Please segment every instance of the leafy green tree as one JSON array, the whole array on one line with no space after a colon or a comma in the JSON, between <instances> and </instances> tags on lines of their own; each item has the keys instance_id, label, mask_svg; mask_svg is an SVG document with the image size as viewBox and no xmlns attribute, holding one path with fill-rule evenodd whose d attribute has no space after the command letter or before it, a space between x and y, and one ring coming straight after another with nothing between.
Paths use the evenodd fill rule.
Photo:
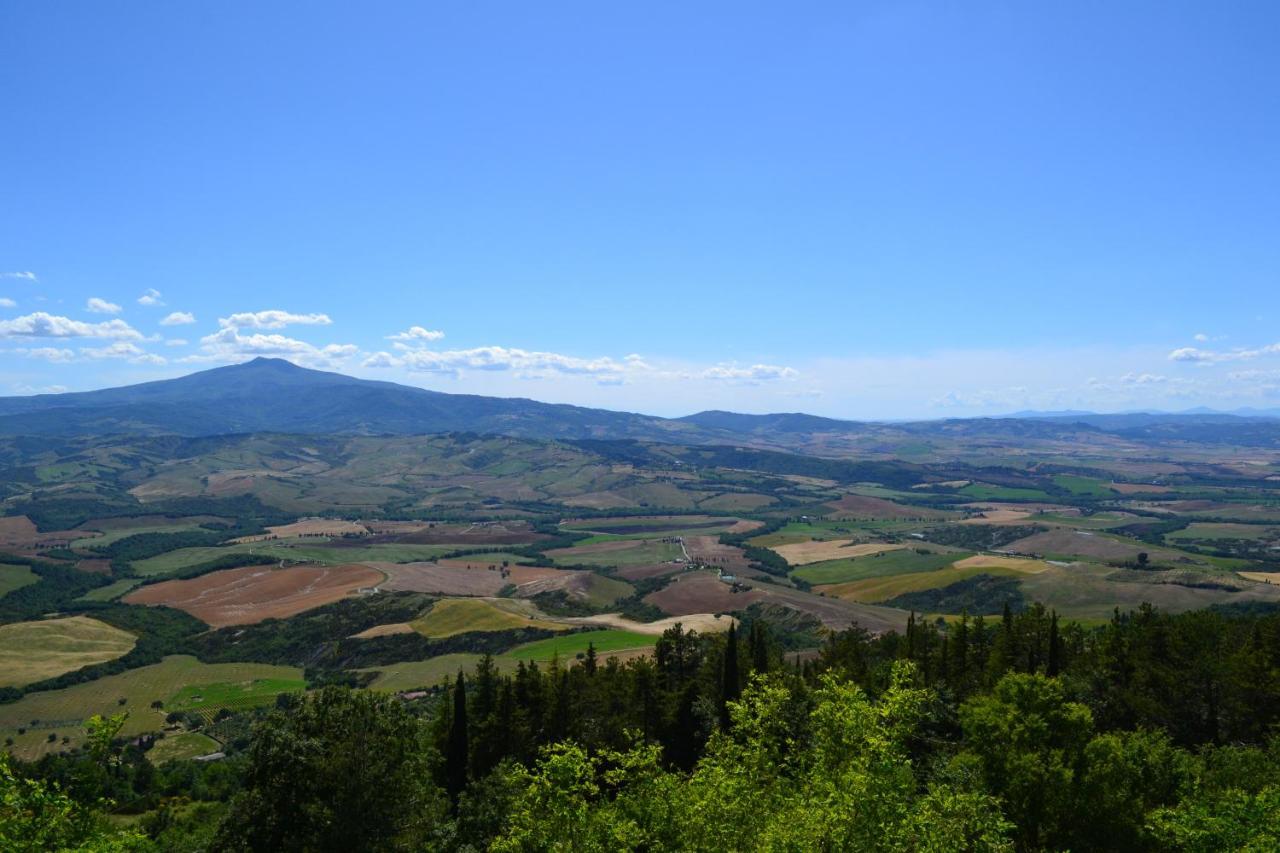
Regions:
<instances>
[{"instance_id":1,"label":"leafy green tree","mask_svg":"<svg viewBox=\"0 0 1280 853\"><path fill-rule=\"evenodd\" d=\"M244 779L244 790L238 795L220 828L215 850L333 851L418 849L447 812L446 800L430 780L431 755L424 727L395 698L330 686L313 695L290 713L275 711L257 729Z\"/></svg>"},{"instance_id":2,"label":"leafy green tree","mask_svg":"<svg viewBox=\"0 0 1280 853\"><path fill-rule=\"evenodd\" d=\"M112 829L101 813L78 803L58 788L43 781L19 778L13 771L7 754L0 752L0 850L16 853L43 853L47 851L81 851L85 853L110 853L152 850L151 846L140 834Z\"/></svg>"},{"instance_id":3,"label":"leafy green tree","mask_svg":"<svg viewBox=\"0 0 1280 853\"><path fill-rule=\"evenodd\" d=\"M1013 673L1000 680L992 694L971 699L959 711L967 749L957 760L975 761L986 790L1001 797L1005 813L1015 825L1019 849L1032 850L1049 846L1069 835L1074 811L1075 776L1093 729L1092 715L1086 706L1067 701L1061 682L1041 675Z\"/></svg>"}]
</instances>

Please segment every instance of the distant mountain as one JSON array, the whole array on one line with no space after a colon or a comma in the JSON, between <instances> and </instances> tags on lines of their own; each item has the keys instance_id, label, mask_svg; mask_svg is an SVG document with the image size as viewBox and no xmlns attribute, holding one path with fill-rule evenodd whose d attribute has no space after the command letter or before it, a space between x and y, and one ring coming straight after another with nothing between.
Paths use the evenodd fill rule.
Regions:
<instances>
[{"instance_id":1,"label":"distant mountain","mask_svg":"<svg viewBox=\"0 0 1280 853\"><path fill-rule=\"evenodd\" d=\"M96 391L0 399L0 434L16 435L174 434L196 436L255 432L389 434L423 434L449 432L498 433L522 437L582 439L600 437L668 438L679 441L698 431L696 426L642 415L517 399L451 394L303 368L281 359L259 358L246 363L198 372L184 377Z\"/></svg>"},{"instance_id":2,"label":"distant mountain","mask_svg":"<svg viewBox=\"0 0 1280 853\"><path fill-rule=\"evenodd\" d=\"M676 419L681 422L707 429L726 431L746 435L772 435L782 433L817 433L836 432L840 433L859 432L868 429L868 424L799 413L782 413L758 415L744 414L716 410L710 410Z\"/></svg>"},{"instance_id":3,"label":"distant mountain","mask_svg":"<svg viewBox=\"0 0 1280 853\"><path fill-rule=\"evenodd\" d=\"M62 437L112 435L173 435L195 437L247 433L410 435L469 432L538 439L589 440L640 440L688 444L735 444L837 456L875 452L891 455L903 441L985 436L994 441L1077 441L1105 433L1146 443L1180 441L1247 446L1280 446L1280 419L1213 413L1183 414L1151 413L1100 414L1083 412L1023 413L1019 417L954 419L895 423L846 421L801 413L747 414L713 410L675 419L511 398L446 393L303 368L281 359L259 358L246 363L202 371L184 377L96 391L0 399L0 434Z\"/></svg>"}]
</instances>

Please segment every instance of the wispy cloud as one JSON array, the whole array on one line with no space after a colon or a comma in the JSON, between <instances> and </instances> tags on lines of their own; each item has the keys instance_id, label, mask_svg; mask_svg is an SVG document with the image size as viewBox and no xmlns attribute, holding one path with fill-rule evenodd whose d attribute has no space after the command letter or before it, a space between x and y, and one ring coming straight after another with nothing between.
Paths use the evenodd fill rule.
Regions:
<instances>
[{"instance_id":1,"label":"wispy cloud","mask_svg":"<svg viewBox=\"0 0 1280 853\"><path fill-rule=\"evenodd\" d=\"M763 364L759 364L743 367L732 365L720 364L703 370L700 375L703 379L748 382L752 383L794 379L799 376L799 372L791 367Z\"/></svg>"},{"instance_id":2,"label":"wispy cloud","mask_svg":"<svg viewBox=\"0 0 1280 853\"><path fill-rule=\"evenodd\" d=\"M16 307L17 303L13 299L5 297L0 297L0 308L11 308Z\"/></svg>"},{"instance_id":3,"label":"wispy cloud","mask_svg":"<svg viewBox=\"0 0 1280 853\"><path fill-rule=\"evenodd\" d=\"M13 271L9 272L0 272L0 279L9 279L24 280L32 282L38 281L38 277L35 273L28 271Z\"/></svg>"},{"instance_id":4,"label":"wispy cloud","mask_svg":"<svg viewBox=\"0 0 1280 853\"><path fill-rule=\"evenodd\" d=\"M43 312L34 313L8 320L0 320L0 338L92 338L126 340L142 339L142 335L122 320L118 319L96 323L89 323Z\"/></svg>"},{"instance_id":5,"label":"wispy cloud","mask_svg":"<svg viewBox=\"0 0 1280 853\"><path fill-rule=\"evenodd\" d=\"M65 363L74 360L75 354L71 349L50 347L39 347L37 348L19 348L14 351L28 358L43 360L54 363Z\"/></svg>"},{"instance_id":6,"label":"wispy cloud","mask_svg":"<svg viewBox=\"0 0 1280 853\"><path fill-rule=\"evenodd\" d=\"M1264 356L1280 354L1280 343L1273 344L1252 348L1241 348L1223 351L1218 351L1192 347L1184 347L1173 350L1167 355L1170 361L1209 364L1228 362L1253 360Z\"/></svg>"},{"instance_id":7,"label":"wispy cloud","mask_svg":"<svg viewBox=\"0 0 1280 853\"><path fill-rule=\"evenodd\" d=\"M107 346L94 348L90 347L80 349L80 353L85 357L96 360L107 359L122 359L134 364L164 365L168 362L164 357L148 352L128 341L118 341Z\"/></svg>"},{"instance_id":8,"label":"wispy cloud","mask_svg":"<svg viewBox=\"0 0 1280 853\"><path fill-rule=\"evenodd\" d=\"M401 367L412 372L458 375L464 370L491 371L514 371L529 376L545 373L574 374L600 376L620 376L629 370L627 363L607 357L587 359L557 353L527 350L497 346L486 346L468 349L437 351L422 349L405 350L397 356L386 352L375 353L364 360L363 367Z\"/></svg>"},{"instance_id":9,"label":"wispy cloud","mask_svg":"<svg viewBox=\"0 0 1280 853\"><path fill-rule=\"evenodd\" d=\"M175 347L187 346L190 342L185 339L176 338L172 339L169 339L164 342L166 346Z\"/></svg>"},{"instance_id":10,"label":"wispy cloud","mask_svg":"<svg viewBox=\"0 0 1280 853\"><path fill-rule=\"evenodd\" d=\"M165 326L172 326L196 323L196 319L192 313L176 311L169 314L160 321L160 325Z\"/></svg>"},{"instance_id":11,"label":"wispy cloud","mask_svg":"<svg viewBox=\"0 0 1280 853\"><path fill-rule=\"evenodd\" d=\"M90 297L87 301L86 306L86 310L92 313L113 315L118 314L123 310L121 306L98 297Z\"/></svg>"},{"instance_id":12,"label":"wispy cloud","mask_svg":"<svg viewBox=\"0 0 1280 853\"><path fill-rule=\"evenodd\" d=\"M149 288L146 292L137 299L138 304L149 307L163 306L162 294L157 290L153 288Z\"/></svg>"},{"instance_id":13,"label":"wispy cloud","mask_svg":"<svg viewBox=\"0 0 1280 853\"><path fill-rule=\"evenodd\" d=\"M297 314L281 310L263 310L265 311L236 313L218 320L220 326L224 328L268 330L280 329L292 325L331 325L332 321L328 315L320 313Z\"/></svg>"}]
</instances>

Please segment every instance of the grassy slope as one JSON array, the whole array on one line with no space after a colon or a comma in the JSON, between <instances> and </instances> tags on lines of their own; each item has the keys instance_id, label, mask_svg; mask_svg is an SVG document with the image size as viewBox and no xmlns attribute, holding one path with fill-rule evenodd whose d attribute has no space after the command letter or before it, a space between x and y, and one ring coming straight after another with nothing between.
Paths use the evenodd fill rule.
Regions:
<instances>
[{"instance_id":1,"label":"grassy slope","mask_svg":"<svg viewBox=\"0 0 1280 853\"><path fill-rule=\"evenodd\" d=\"M605 656L609 652L653 646L658 637L620 630L603 630L580 633L531 642L515 648L503 656L512 660L548 660L557 655L563 660L575 657L578 653L586 651L589 644L593 644L598 654Z\"/></svg>"},{"instance_id":2,"label":"grassy slope","mask_svg":"<svg viewBox=\"0 0 1280 853\"><path fill-rule=\"evenodd\" d=\"M493 600L477 599L445 599L436 603L427 614L411 623L412 627L419 633L430 638L441 638L474 631L498 631L530 627L563 630L569 626L536 618L531 615L535 610L525 602L502 599Z\"/></svg>"},{"instance_id":3,"label":"grassy slope","mask_svg":"<svg viewBox=\"0 0 1280 853\"><path fill-rule=\"evenodd\" d=\"M149 707L153 701L169 702L183 687L271 679L302 680L302 672L299 668L259 664L204 664L189 656L170 656L159 663L66 688L29 694L16 702L0 706L0 736L15 738L14 752L23 758L32 758L47 752L65 748L60 743L48 744L47 734L70 735L72 746L84 742L83 721L93 714L111 714L123 711L130 712L121 736L133 736L162 729L167 711ZM18 735L18 727L27 727L25 734Z\"/></svg>"},{"instance_id":4,"label":"grassy slope","mask_svg":"<svg viewBox=\"0 0 1280 853\"><path fill-rule=\"evenodd\" d=\"M37 582L39 578L28 566L21 565L0 564L0 598L12 591Z\"/></svg>"},{"instance_id":5,"label":"grassy slope","mask_svg":"<svg viewBox=\"0 0 1280 853\"><path fill-rule=\"evenodd\" d=\"M21 686L117 658L129 652L137 642L134 635L84 615L65 618L17 623L0 626L0 686Z\"/></svg>"},{"instance_id":6,"label":"grassy slope","mask_svg":"<svg viewBox=\"0 0 1280 853\"><path fill-rule=\"evenodd\" d=\"M911 573L936 571L971 555L967 552L919 554L914 549L884 552L877 556L835 560L811 564L793 571L792 576L815 585L844 583L859 580Z\"/></svg>"}]
</instances>

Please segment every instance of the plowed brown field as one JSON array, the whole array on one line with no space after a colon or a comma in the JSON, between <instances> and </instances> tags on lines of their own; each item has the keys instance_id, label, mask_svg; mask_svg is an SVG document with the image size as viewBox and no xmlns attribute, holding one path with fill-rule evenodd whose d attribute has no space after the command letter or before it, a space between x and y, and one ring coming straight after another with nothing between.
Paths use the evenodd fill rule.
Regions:
<instances>
[{"instance_id":1,"label":"plowed brown field","mask_svg":"<svg viewBox=\"0 0 1280 853\"><path fill-rule=\"evenodd\" d=\"M215 627L256 623L268 618L284 618L342 599L358 589L377 586L384 580L384 573L368 566L356 564L336 566L300 566L281 569L263 566L237 568L213 572L190 580L175 580L141 587L123 599L128 604L163 605L183 610Z\"/></svg>"}]
</instances>

